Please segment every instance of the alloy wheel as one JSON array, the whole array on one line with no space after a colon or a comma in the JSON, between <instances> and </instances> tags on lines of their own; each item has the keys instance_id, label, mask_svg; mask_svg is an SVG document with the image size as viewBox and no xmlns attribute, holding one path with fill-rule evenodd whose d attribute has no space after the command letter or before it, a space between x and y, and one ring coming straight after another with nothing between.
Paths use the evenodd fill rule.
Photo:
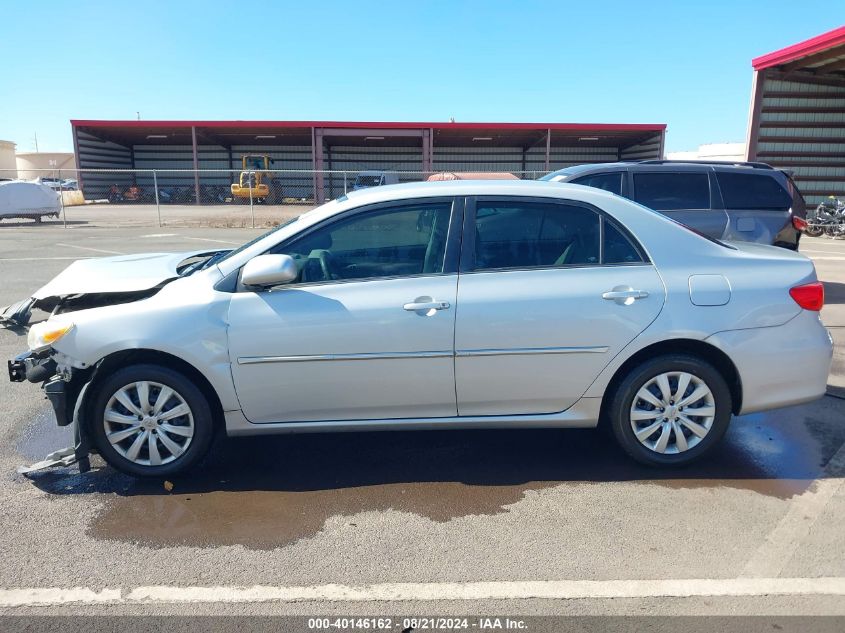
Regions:
<instances>
[{"instance_id":1,"label":"alloy wheel","mask_svg":"<svg viewBox=\"0 0 845 633\"><path fill-rule=\"evenodd\" d=\"M150 381L138 381L123 386L112 395L105 408L103 421L106 437L111 445L122 457L135 464L146 466L159 466L173 462L185 453L192 441L195 429L193 414L184 397L167 385Z\"/></svg>"},{"instance_id":2,"label":"alloy wheel","mask_svg":"<svg viewBox=\"0 0 845 633\"><path fill-rule=\"evenodd\" d=\"M714 422L716 413L715 399L711 390L702 379L688 372L675 371L662 373L648 380L635 394L630 411L630 424L635 436L640 443L651 451L662 454L673 454L682 453L696 446L708 435Z\"/></svg>"}]
</instances>

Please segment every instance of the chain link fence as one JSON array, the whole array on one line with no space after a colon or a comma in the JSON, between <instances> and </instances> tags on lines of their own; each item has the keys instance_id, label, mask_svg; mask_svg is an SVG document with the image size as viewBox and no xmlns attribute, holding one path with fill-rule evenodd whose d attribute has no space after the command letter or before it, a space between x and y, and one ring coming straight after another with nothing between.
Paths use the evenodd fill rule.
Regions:
<instances>
[{"instance_id":1,"label":"chain link fence","mask_svg":"<svg viewBox=\"0 0 845 633\"><path fill-rule=\"evenodd\" d=\"M36 177L24 182L38 182L57 192L55 212L38 213L39 209L29 207L14 196L0 196L0 221L28 221L109 226L170 226L265 227L275 225L323 203L356 190L382 185L440 180L475 179L538 179L545 171L503 172L482 172L347 170L289 170L267 169L256 165L248 170L121 169L27 170L27 175ZM15 170L0 170L0 184L9 181L22 182Z\"/></svg>"}]
</instances>

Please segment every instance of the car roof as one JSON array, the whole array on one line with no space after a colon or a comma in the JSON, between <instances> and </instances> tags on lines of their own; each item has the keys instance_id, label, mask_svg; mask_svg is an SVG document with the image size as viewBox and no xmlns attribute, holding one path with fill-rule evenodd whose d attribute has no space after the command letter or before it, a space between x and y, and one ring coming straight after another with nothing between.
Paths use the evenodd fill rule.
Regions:
<instances>
[{"instance_id":1,"label":"car roof","mask_svg":"<svg viewBox=\"0 0 845 633\"><path fill-rule=\"evenodd\" d=\"M567 184L534 180L452 180L444 181L415 182L374 187L350 192L335 201L341 206L332 212L338 213L347 207L419 197L491 195L506 195L552 197L566 197L568 191L583 192L585 188L580 185ZM610 196L614 194L588 187L591 196L595 193Z\"/></svg>"},{"instance_id":2,"label":"car roof","mask_svg":"<svg viewBox=\"0 0 845 633\"><path fill-rule=\"evenodd\" d=\"M702 170L731 171L740 170L745 173L752 173L771 176L776 176L782 172L764 163L744 162L693 160L649 160L647 161L624 161L604 163L595 163L575 165L552 172L547 176L558 175L563 176L568 179L592 173L605 173L613 171L698 171Z\"/></svg>"}]
</instances>

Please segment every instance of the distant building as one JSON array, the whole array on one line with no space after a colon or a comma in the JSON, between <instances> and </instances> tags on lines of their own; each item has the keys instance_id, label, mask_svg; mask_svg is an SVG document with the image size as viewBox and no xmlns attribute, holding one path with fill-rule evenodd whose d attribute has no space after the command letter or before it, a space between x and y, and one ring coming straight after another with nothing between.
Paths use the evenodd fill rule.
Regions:
<instances>
[{"instance_id":1,"label":"distant building","mask_svg":"<svg viewBox=\"0 0 845 633\"><path fill-rule=\"evenodd\" d=\"M18 177L22 179L29 180L45 177L75 178L76 163L74 154L69 152L27 152L25 153L17 153L15 157Z\"/></svg>"},{"instance_id":2,"label":"distant building","mask_svg":"<svg viewBox=\"0 0 845 633\"><path fill-rule=\"evenodd\" d=\"M191 188L195 200L201 199L201 186L228 192L231 179L236 176L245 155L263 154L271 158L286 196L320 202L342 195L347 181L361 171L374 170L399 172L401 182L424 180L435 172L509 172L529 179L569 165L626 160L659 159L663 153L666 124L562 123L376 122L324 121L128 121L71 120L80 184L86 198L102 198L114 184L125 187L135 184L146 190L154 186L152 170L161 170L156 179L160 188Z\"/></svg>"},{"instance_id":3,"label":"distant building","mask_svg":"<svg viewBox=\"0 0 845 633\"><path fill-rule=\"evenodd\" d=\"M15 154L15 142L0 140L0 179L13 179L17 177Z\"/></svg>"},{"instance_id":4,"label":"distant building","mask_svg":"<svg viewBox=\"0 0 845 633\"><path fill-rule=\"evenodd\" d=\"M726 161L744 161L746 154L746 143L733 142L735 143L713 143L701 145L697 150L689 151L667 152L666 158L672 160L703 160Z\"/></svg>"}]
</instances>

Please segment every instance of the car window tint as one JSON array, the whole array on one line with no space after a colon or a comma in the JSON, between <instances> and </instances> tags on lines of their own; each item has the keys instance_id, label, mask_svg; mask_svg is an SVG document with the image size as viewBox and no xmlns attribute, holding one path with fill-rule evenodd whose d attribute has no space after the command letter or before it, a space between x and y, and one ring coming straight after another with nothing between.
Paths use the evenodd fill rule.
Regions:
<instances>
[{"instance_id":1,"label":"car window tint","mask_svg":"<svg viewBox=\"0 0 845 633\"><path fill-rule=\"evenodd\" d=\"M704 209L710 209L710 195L708 174L704 173L684 173L657 172L653 173L634 173L634 199L645 206L657 210Z\"/></svg>"},{"instance_id":2,"label":"car window tint","mask_svg":"<svg viewBox=\"0 0 845 633\"><path fill-rule=\"evenodd\" d=\"M632 263L643 262L643 258L638 250L632 243L614 224L609 221L605 221L604 228L604 242L603 263L607 264Z\"/></svg>"},{"instance_id":3,"label":"car window tint","mask_svg":"<svg viewBox=\"0 0 845 633\"><path fill-rule=\"evenodd\" d=\"M786 189L776 179L769 175L757 174L718 172L717 177L726 209L755 209L788 210L792 205L792 197Z\"/></svg>"},{"instance_id":4,"label":"car window tint","mask_svg":"<svg viewBox=\"0 0 845 633\"><path fill-rule=\"evenodd\" d=\"M321 228L303 237L278 247L273 251L292 255L299 269L298 283L443 273L451 204L444 202L423 204L356 214Z\"/></svg>"},{"instance_id":5,"label":"car window tint","mask_svg":"<svg viewBox=\"0 0 845 633\"><path fill-rule=\"evenodd\" d=\"M597 213L580 206L550 203L479 202L476 213L475 270L599 264L599 217Z\"/></svg>"},{"instance_id":6,"label":"car window tint","mask_svg":"<svg viewBox=\"0 0 845 633\"><path fill-rule=\"evenodd\" d=\"M621 195L622 189L622 180L623 172L612 173L594 174L575 179L570 182L577 184L593 187Z\"/></svg>"}]
</instances>

